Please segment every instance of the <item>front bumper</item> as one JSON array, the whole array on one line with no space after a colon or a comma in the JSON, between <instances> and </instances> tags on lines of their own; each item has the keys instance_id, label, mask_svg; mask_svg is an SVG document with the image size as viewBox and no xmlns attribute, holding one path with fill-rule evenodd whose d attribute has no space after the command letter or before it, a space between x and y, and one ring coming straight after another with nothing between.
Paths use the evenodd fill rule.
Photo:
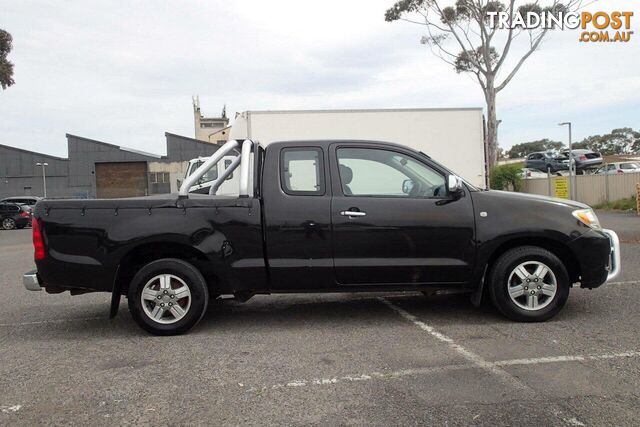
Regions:
<instances>
[{"instance_id":1,"label":"front bumper","mask_svg":"<svg viewBox=\"0 0 640 427\"><path fill-rule=\"evenodd\" d=\"M620 242L616 233L612 230L606 229L602 229L603 233L609 238L611 249L609 257L609 265L608 270L607 281L610 281L614 279L620 274L621 270Z\"/></svg>"},{"instance_id":2,"label":"front bumper","mask_svg":"<svg viewBox=\"0 0 640 427\"><path fill-rule=\"evenodd\" d=\"M40 291L43 289L41 288L36 270L23 274L23 284L26 289L32 291Z\"/></svg>"}]
</instances>

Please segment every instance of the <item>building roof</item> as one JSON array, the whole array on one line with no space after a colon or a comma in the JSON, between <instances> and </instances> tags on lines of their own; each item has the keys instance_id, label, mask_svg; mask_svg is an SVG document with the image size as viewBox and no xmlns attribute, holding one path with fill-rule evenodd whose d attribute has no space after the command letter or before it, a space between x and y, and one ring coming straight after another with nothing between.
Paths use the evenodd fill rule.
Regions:
<instances>
[{"instance_id":1,"label":"building roof","mask_svg":"<svg viewBox=\"0 0 640 427\"><path fill-rule=\"evenodd\" d=\"M218 146L218 144L213 142L208 142L206 141L180 135L174 134L169 132L165 132L165 137L169 136L191 142L201 144L201 145L210 147L213 146Z\"/></svg>"},{"instance_id":2,"label":"building roof","mask_svg":"<svg viewBox=\"0 0 640 427\"><path fill-rule=\"evenodd\" d=\"M67 133L66 136L67 138L71 137L76 139L85 140L89 142L106 146L112 148L125 151L150 157L153 157L161 159L164 156L156 154L117 145L80 136Z\"/></svg>"},{"instance_id":3,"label":"building roof","mask_svg":"<svg viewBox=\"0 0 640 427\"><path fill-rule=\"evenodd\" d=\"M28 150L16 147L0 144L0 148L4 148L9 150L21 152L25 153L49 158L62 161L68 161L68 158L64 158L38 152Z\"/></svg>"},{"instance_id":4,"label":"building roof","mask_svg":"<svg viewBox=\"0 0 640 427\"><path fill-rule=\"evenodd\" d=\"M435 112L440 111L483 111L483 107L463 107L459 108L393 108L371 109L327 109L305 110L248 110L245 112L252 114L288 114L297 113L301 114L316 113L365 113L388 112L414 112L431 111Z\"/></svg>"}]
</instances>

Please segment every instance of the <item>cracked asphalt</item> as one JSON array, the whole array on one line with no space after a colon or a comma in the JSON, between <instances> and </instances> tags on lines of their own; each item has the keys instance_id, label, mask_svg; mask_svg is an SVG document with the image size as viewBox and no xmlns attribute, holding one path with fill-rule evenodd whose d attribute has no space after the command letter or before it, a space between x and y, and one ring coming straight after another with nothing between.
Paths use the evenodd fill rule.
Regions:
<instances>
[{"instance_id":1,"label":"cracked asphalt","mask_svg":"<svg viewBox=\"0 0 640 427\"><path fill-rule=\"evenodd\" d=\"M630 213L598 212L603 225L618 231L622 239L623 276L597 290L572 289L567 307L553 320L540 324L521 324L508 321L487 305L476 310L463 295L427 299L416 293L385 293L257 296L246 303L214 302L202 322L188 336L156 337L144 333L130 318L124 299L117 319L108 320L109 294L90 294L73 297L26 291L21 285L21 274L33 268L30 230L0 231L0 286L3 292L0 314L0 425L114 425L127 424L180 425L206 424L221 425L397 425L420 424L449 425L638 425L640 401L640 309L640 217Z\"/></svg>"}]
</instances>

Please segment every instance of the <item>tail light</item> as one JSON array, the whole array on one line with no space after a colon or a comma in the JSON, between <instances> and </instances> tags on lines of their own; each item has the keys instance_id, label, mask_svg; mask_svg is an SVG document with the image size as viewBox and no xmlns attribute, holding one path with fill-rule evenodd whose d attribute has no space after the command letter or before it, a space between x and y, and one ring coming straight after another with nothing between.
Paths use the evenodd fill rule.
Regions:
<instances>
[{"instance_id":1,"label":"tail light","mask_svg":"<svg viewBox=\"0 0 640 427\"><path fill-rule=\"evenodd\" d=\"M30 216L29 212L25 211L21 211L19 215L19 216L24 217L28 217Z\"/></svg>"},{"instance_id":2,"label":"tail light","mask_svg":"<svg viewBox=\"0 0 640 427\"><path fill-rule=\"evenodd\" d=\"M579 160L587 160L587 159L586 155L580 155L579 158Z\"/></svg>"},{"instance_id":3,"label":"tail light","mask_svg":"<svg viewBox=\"0 0 640 427\"><path fill-rule=\"evenodd\" d=\"M32 220L32 234L34 250L34 260L40 260L44 259L45 255L45 247L41 231L39 220L35 216Z\"/></svg>"},{"instance_id":4,"label":"tail light","mask_svg":"<svg viewBox=\"0 0 640 427\"><path fill-rule=\"evenodd\" d=\"M531 172L529 171L528 170L526 176L529 177L531 177Z\"/></svg>"}]
</instances>

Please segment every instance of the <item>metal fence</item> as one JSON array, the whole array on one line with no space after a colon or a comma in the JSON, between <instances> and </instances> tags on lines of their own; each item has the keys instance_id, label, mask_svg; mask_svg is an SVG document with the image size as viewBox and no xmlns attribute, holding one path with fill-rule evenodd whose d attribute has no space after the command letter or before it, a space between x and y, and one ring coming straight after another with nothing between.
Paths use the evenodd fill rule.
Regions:
<instances>
[{"instance_id":1,"label":"metal fence","mask_svg":"<svg viewBox=\"0 0 640 427\"><path fill-rule=\"evenodd\" d=\"M605 202L618 200L636 195L636 187L640 181L640 173L620 173L615 174L579 175L574 177L576 193L576 200L589 205L594 205ZM524 180L522 191L528 193L551 196L558 196L556 188L556 180L566 179L566 177L553 177L551 178L530 179Z\"/></svg>"}]
</instances>

